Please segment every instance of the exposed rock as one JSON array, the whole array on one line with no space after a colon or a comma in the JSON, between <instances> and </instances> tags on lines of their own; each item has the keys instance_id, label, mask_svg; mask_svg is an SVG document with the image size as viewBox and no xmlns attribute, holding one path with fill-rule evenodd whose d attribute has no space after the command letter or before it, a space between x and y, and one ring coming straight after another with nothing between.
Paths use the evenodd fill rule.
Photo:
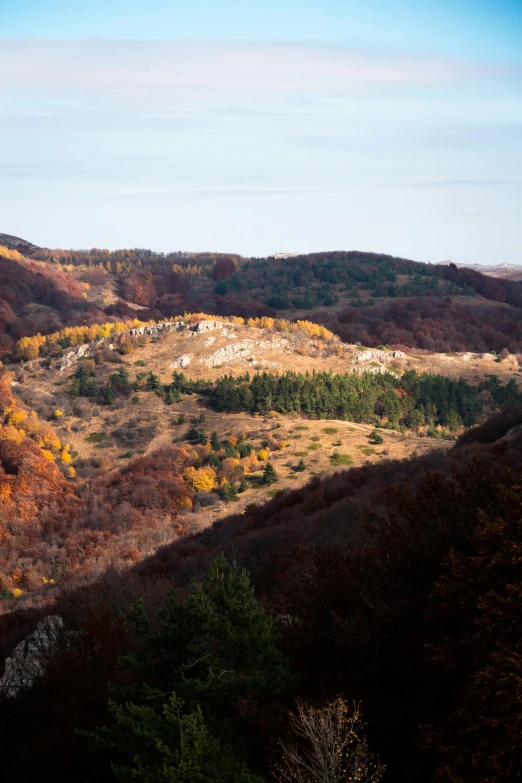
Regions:
<instances>
[{"instance_id":1,"label":"exposed rock","mask_svg":"<svg viewBox=\"0 0 522 783\"><path fill-rule=\"evenodd\" d=\"M377 361L381 361L386 355L383 351L377 350L369 350L358 351L355 357L356 362Z\"/></svg>"},{"instance_id":2,"label":"exposed rock","mask_svg":"<svg viewBox=\"0 0 522 783\"><path fill-rule=\"evenodd\" d=\"M136 327L129 330L129 334L133 336L138 336L142 335L155 336L174 331L182 331L188 328L186 324L182 321L177 321L173 322L162 322L157 324L140 327Z\"/></svg>"},{"instance_id":3,"label":"exposed rock","mask_svg":"<svg viewBox=\"0 0 522 783\"><path fill-rule=\"evenodd\" d=\"M182 368L186 367L190 364L192 356L188 355L183 355L169 364L171 368Z\"/></svg>"},{"instance_id":4,"label":"exposed rock","mask_svg":"<svg viewBox=\"0 0 522 783\"><path fill-rule=\"evenodd\" d=\"M253 340L244 340L237 343L226 345L210 354L207 358L201 360L203 364L211 367L217 365L222 365L240 359L247 359L260 344Z\"/></svg>"},{"instance_id":5,"label":"exposed rock","mask_svg":"<svg viewBox=\"0 0 522 783\"><path fill-rule=\"evenodd\" d=\"M219 329L223 329L223 322L214 320L202 320L193 327L193 331L200 334L210 332Z\"/></svg>"},{"instance_id":6,"label":"exposed rock","mask_svg":"<svg viewBox=\"0 0 522 783\"><path fill-rule=\"evenodd\" d=\"M400 350L395 350L391 352L391 357L395 359L398 359L407 358L407 354L404 352Z\"/></svg>"},{"instance_id":7,"label":"exposed rock","mask_svg":"<svg viewBox=\"0 0 522 783\"><path fill-rule=\"evenodd\" d=\"M58 615L52 615L43 619L37 626L34 632L16 646L13 651L11 656L6 659L4 675L0 680L0 692L10 697L16 697L20 691L32 687L37 679L44 673L46 664L53 652L61 649L66 639L62 617Z\"/></svg>"},{"instance_id":8,"label":"exposed rock","mask_svg":"<svg viewBox=\"0 0 522 783\"><path fill-rule=\"evenodd\" d=\"M98 349L106 340L100 340L90 343L86 343L78 346L65 353L58 364L58 368L60 372L70 367L82 358L94 355Z\"/></svg>"},{"instance_id":9,"label":"exposed rock","mask_svg":"<svg viewBox=\"0 0 522 783\"><path fill-rule=\"evenodd\" d=\"M288 339L277 337L269 341L263 340L245 339L233 344L229 344L218 349L211 354L206 358L202 359L201 363L211 367L213 366L226 364L234 361L241 360L249 361L251 358L256 359L255 355L255 351L260 349L265 350L281 352L289 352L291 344ZM279 366L274 363L272 366Z\"/></svg>"}]
</instances>

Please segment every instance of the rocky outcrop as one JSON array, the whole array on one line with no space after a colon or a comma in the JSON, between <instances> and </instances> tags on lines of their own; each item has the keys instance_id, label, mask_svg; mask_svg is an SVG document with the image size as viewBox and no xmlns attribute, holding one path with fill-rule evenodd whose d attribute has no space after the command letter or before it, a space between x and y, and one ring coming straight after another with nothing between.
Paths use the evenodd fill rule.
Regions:
<instances>
[{"instance_id":1,"label":"rocky outcrop","mask_svg":"<svg viewBox=\"0 0 522 783\"><path fill-rule=\"evenodd\" d=\"M201 363L211 367L225 364L239 360L250 360L252 363L257 360L256 353L257 350L267 350L280 353L289 351L290 342L284 338L275 338L270 341L249 339L241 340L235 343L229 344L218 349L205 358L201 360ZM274 362L272 366L277 366Z\"/></svg>"},{"instance_id":2,"label":"rocky outcrop","mask_svg":"<svg viewBox=\"0 0 522 783\"><path fill-rule=\"evenodd\" d=\"M82 358L93 356L97 351L107 340L100 340L90 343L82 344L66 352L60 360L58 367L60 372L70 367Z\"/></svg>"},{"instance_id":3,"label":"rocky outcrop","mask_svg":"<svg viewBox=\"0 0 522 783\"><path fill-rule=\"evenodd\" d=\"M182 331L187 329L189 327L182 321L177 321L175 322L163 322L156 324L149 325L141 327L136 327L129 330L129 334L132 336L139 336L143 335L152 336L159 336L159 335L175 331Z\"/></svg>"},{"instance_id":4,"label":"rocky outcrop","mask_svg":"<svg viewBox=\"0 0 522 783\"><path fill-rule=\"evenodd\" d=\"M97 352L99 348L105 345L112 350L115 346L109 342L110 337L90 343L86 343L68 351L64 354L59 363L58 368L60 372L70 367L82 358L92 356ZM129 329L129 334L133 336L147 335L152 337L175 331L182 331L189 328L182 320L175 322L162 322L162 323Z\"/></svg>"},{"instance_id":5,"label":"rocky outcrop","mask_svg":"<svg viewBox=\"0 0 522 783\"><path fill-rule=\"evenodd\" d=\"M192 356L188 355L182 355L177 359L171 362L170 365L171 368L184 368L190 364Z\"/></svg>"},{"instance_id":6,"label":"rocky outcrop","mask_svg":"<svg viewBox=\"0 0 522 783\"><path fill-rule=\"evenodd\" d=\"M355 361L359 363L363 362L376 361L381 362L388 361L392 359L400 359L407 358L407 354L400 350L395 350L391 351L387 350L378 350L366 349L358 351L355 355Z\"/></svg>"},{"instance_id":7,"label":"rocky outcrop","mask_svg":"<svg viewBox=\"0 0 522 783\"><path fill-rule=\"evenodd\" d=\"M223 322L215 320L203 320L193 326L193 331L198 334L207 333L219 329L223 329Z\"/></svg>"},{"instance_id":8,"label":"rocky outcrop","mask_svg":"<svg viewBox=\"0 0 522 783\"><path fill-rule=\"evenodd\" d=\"M62 616L52 615L43 619L37 626L34 632L16 646L13 651L11 656L6 659L4 675L0 680L0 693L10 697L15 697L23 690L32 687L37 679L45 672L46 663L55 651L61 650L66 641Z\"/></svg>"}]
</instances>

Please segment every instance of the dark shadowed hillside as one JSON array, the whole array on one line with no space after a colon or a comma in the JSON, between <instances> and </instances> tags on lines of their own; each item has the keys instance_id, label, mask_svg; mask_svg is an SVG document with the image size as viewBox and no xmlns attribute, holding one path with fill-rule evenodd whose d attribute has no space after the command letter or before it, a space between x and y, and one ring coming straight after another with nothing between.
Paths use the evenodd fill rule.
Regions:
<instances>
[{"instance_id":1,"label":"dark shadowed hillside","mask_svg":"<svg viewBox=\"0 0 522 783\"><path fill-rule=\"evenodd\" d=\"M34 768L28 761L38 755L40 779L49 772L54 780L110 780L103 757L93 755L71 727L90 727L108 722L106 681L122 681L117 656L137 643L121 629L121 615L139 595L151 617L169 581L186 592L189 579L206 571L212 559L222 550L250 570L259 598L279 619L282 648L298 681L291 694L241 705L242 715L266 749L262 757L253 752L249 762L268 779L269 758L277 752L276 738L285 730L282 715L296 694L321 702L340 693L360 701L368 724L370 746L388 766L383 781L503 781L518 781L521 715L518 696L520 619L520 526L522 435L510 432L521 411L512 411L477 429L449 453L349 470L276 497L266 506L249 508L243 516L227 518L201 534L165 548L124 577L110 571L100 583L62 596L52 610L79 632L64 651L54 657L45 677L28 698L0 700L2 734L1 761L7 780L36 780ZM2 618L6 646L25 634L43 614L32 610Z\"/></svg>"}]
</instances>

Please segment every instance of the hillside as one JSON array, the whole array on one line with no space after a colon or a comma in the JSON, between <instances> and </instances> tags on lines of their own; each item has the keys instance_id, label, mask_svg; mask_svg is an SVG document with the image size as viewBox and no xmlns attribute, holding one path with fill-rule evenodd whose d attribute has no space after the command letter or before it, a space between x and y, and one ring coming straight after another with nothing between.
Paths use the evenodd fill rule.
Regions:
<instances>
[{"instance_id":1,"label":"hillside","mask_svg":"<svg viewBox=\"0 0 522 783\"><path fill-rule=\"evenodd\" d=\"M362 702L371 750L387 765L386 781L482 781L485 769L494 783L515 782L519 769L517 733L521 714L517 695L520 595L505 586L519 584L518 563L520 486L516 478L522 459L520 432L510 432L522 419L520 407L472 432L448 452L437 452L405 461L363 466L322 479L314 478L308 485L218 522L204 532L164 548L129 573L109 572L98 584L63 595L54 606L3 618L4 651L33 629L45 612L58 613L74 632L54 655L38 685L14 698L0 697L0 722L5 740L0 746L0 758L7 780L34 779L32 761L39 754L39 776L52 769L54 781L106 779L107 756L94 750L72 727L89 730L112 722L107 707L107 682L129 686L117 657L140 644L121 620L138 596L148 616L158 623L157 609L169 584L185 596L189 580L206 572L213 557L223 550L248 568L263 604L279 621L279 641L296 680L291 693L323 703L340 692ZM259 774L268 776L272 761L278 759L277 737L285 735L289 691L242 702L237 719L245 722L249 762ZM152 670L142 662L139 676L149 679ZM501 716L508 709L511 722L508 734Z\"/></svg>"},{"instance_id":2,"label":"hillside","mask_svg":"<svg viewBox=\"0 0 522 783\"><path fill-rule=\"evenodd\" d=\"M467 264L457 263L456 266L458 267L471 269L480 273L491 277L504 278L509 280L518 281L522 280L522 265L516 264L511 264L503 263L495 265Z\"/></svg>"},{"instance_id":3,"label":"hillside","mask_svg":"<svg viewBox=\"0 0 522 783\"><path fill-rule=\"evenodd\" d=\"M491 277L477 270L448 265L431 265L380 254L353 251L266 258L243 258L234 254L182 253L159 254L146 250L93 251L42 250L35 256L54 269L65 271L86 288L90 301L111 315L130 315L129 307L136 308L153 320L198 311L221 316L303 318L324 324L345 341L375 347L384 344L439 351L501 351L504 347L514 353L522 351L522 288L519 282Z\"/></svg>"},{"instance_id":4,"label":"hillside","mask_svg":"<svg viewBox=\"0 0 522 783\"><path fill-rule=\"evenodd\" d=\"M50 333L69 325L94 322L106 319L98 307L86 299L84 289L68 272L50 268L46 264L26 259L17 249L8 249L0 246L0 358L6 357L13 349L16 343L21 337L33 335L37 333Z\"/></svg>"},{"instance_id":5,"label":"hillside","mask_svg":"<svg viewBox=\"0 0 522 783\"><path fill-rule=\"evenodd\" d=\"M229 725L237 727L232 752L256 774L239 780L268 780L281 757L278 739L291 740L287 716L297 696L322 706L340 694L361 703L369 746L385 765L384 782L479 783L518 780L520 708L517 696L519 617L520 484L522 403L519 285L454 267L437 272L400 259L362 254L327 254L285 259L244 259L231 255L157 256L142 251L36 252L31 260L8 248L0 257L5 313L4 352L0 380L0 660L34 631L40 644L39 661L11 658L0 684L0 761L6 780L112 781L113 749L93 746L75 730L115 725L108 701L122 687L146 710L166 708L165 695L180 689L213 722L213 694L238 667L254 683L244 692L242 673L211 726L225 744ZM270 675L248 669L266 653L217 653L259 643L267 644ZM222 559L210 566L221 551L249 570L240 577ZM134 724L128 728L133 743L148 742ZM121 656L131 651L134 669L125 671ZM239 593L222 592L222 584L235 585ZM506 708L513 728L504 733ZM239 647L220 636L230 631ZM274 303L275 291L291 299ZM165 597L170 586L180 601Z\"/></svg>"},{"instance_id":6,"label":"hillside","mask_svg":"<svg viewBox=\"0 0 522 783\"><path fill-rule=\"evenodd\" d=\"M24 239L11 235L0 233L0 247L4 247L11 250L15 250L24 255L30 255L42 249L41 248Z\"/></svg>"},{"instance_id":7,"label":"hillside","mask_svg":"<svg viewBox=\"0 0 522 783\"><path fill-rule=\"evenodd\" d=\"M198 314L167 322L126 326L120 322L91 327L71 327L42 339L23 338L19 344L42 353L4 377L2 452L4 508L0 515L8 526L16 519L20 532L7 538L0 550L0 575L5 611L12 610L12 601L48 601L63 584L89 580L110 562L122 568L153 553L158 546L201 529L230 513L230 502L239 512L280 492L307 484L311 476L326 477L345 467L378 464L448 448L458 433L504 405L521 402L519 359L481 354L416 354L395 350L371 350L341 342L335 335L309 321L214 319ZM48 505L64 501L59 529L52 534L61 544L53 555L41 547L49 536ZM154 473L163 474L163 487L150 490ZM275 469L277 480L268 480L265 471ZM101 339L83 343L88 335ZM73 345L63 349L64 339Z\"/></svg>"}]
</instances>

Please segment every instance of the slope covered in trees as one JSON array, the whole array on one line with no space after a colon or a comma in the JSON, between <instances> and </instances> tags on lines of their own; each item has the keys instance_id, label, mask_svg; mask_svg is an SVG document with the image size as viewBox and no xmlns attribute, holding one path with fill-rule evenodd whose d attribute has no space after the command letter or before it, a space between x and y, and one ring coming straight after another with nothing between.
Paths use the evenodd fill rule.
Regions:
<instances>
[{"instance_id":1,"label":"slope covered in trees","mask_svg":"<svg viewBox=\"0 0 522 783\"><path fill-rule=\"evenodd\" d=\"M74 634L56 651L35 688L14 698L0 697L0 757L6 781L49 776L55 781L125 779L129 739L136 753L130 762L151 776L165 760L178 769L179 722L189 716L206 753L197 755L194 734L187 735L187 753L200 772L219 741L232 755L218 752L224 780L257 780L272 780L272 767L281 761L278 740L293 741L287 717L297 695L320 706L339 696L360 702L369 748L386 767L383 781L516 783L520 775L520 728L522 716L518 695L520 619L520 525L522 436L509 431L522 417L518 408L473 431L449 454L347 471L275 498L265 507L251 507L246 515L227 518L201 534L164 549L129 575L110 574L102 582L63 597L50 611L61 614ZM228 565L210 565L223 550L248 569L269 620L257 608L243 578L227 577ZM34 611L3 623L4 639L14 640L43 615ZM94 731L102 742L97 749L72 727ZM158 614L168 583L177 588ZM143 600L124 624L128 609L139 596ZM96 732L97 726L109 726L109 734ZM117 762L116 775L110 771L109 761Z\"/></svg>"},{"instance_id":2,"label":"slope covered in trees","mask_svg":"<svg viewBox=\"0 0 522 783\"><path fill-rule=\"evenodd\" d=\"M67 325L75 325L81 323L92 323L102 319L103 313L85 299L81 288L70 274L49 268L25 259L18 251L0 248L0 357L6 356L12 349L14 343L24 336L32 336L39 332L44 333L53 332Z\"/></svg>"},{"instance_id":3,"label":"slope covered in trees","mask_svg":"<svg viewBox=\"0 0 522 783\"><path fill-rule=\"evenodd\" d=\"M325 373L298 374L290 372L278 376L265 373L252 376L224 376L216 381L209 400L215 409L226 412L244 411L266 413L272 410L282 413L297 413L312 418L346 419L355 422L378 423L384 419L389 426L403 424L410 427L442 425L453 430L463 425L469 427L477 424L486 405L492 410L510 404L522 402L522 397L513 378L503 387L493 375L479 388L471 385L461 378L457 381L438 375L408 371L399 378L392 374L354 373L337 374Z\"/></svg>"},{"instance_id":4,"label":"slope covered in trees","mask_svg":"<svg viewBox=\"0 0 522 783\"><path fill-rule=\"evenodd\" d=\"M522 283L490 277L476 270L449 265L431 265L380 254L354 251L318 253L288 258L247 259L229 254L159 253L143 250L110 251L94 249L89 251L41 250L35 255L56 269L66 270L77 279L89 281L93 274L114 282L122 298L147 309L146 317L157 320L190 311L201 310L212 314L251 317L282 315L291 319L304 310L310 312L310 320L323 323L348 342L360 342L371 347L381 344L403 345L418 349L444 351L522 351Z\"/></svg>"}]
</instances>

